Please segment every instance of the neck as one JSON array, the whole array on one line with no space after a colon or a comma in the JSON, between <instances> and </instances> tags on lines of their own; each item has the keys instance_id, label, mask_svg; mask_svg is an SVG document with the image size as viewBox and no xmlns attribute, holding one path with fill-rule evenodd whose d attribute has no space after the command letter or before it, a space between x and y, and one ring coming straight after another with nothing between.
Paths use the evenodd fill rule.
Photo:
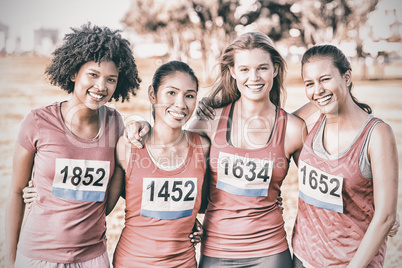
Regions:
<instances>
[{"instance_id":1,"label":"neck","mask_svg":"<svg viewBox=\"0 0 402 268\"><path fill-rule=\"evenodd\" d=\"M68 121L69 123L73 122L73 121L81 124L82 123L92 123L96 121L97 123L98 119L98 110L92 110L88 108L83 104L75 104L70 100L64 103L63 102L61 109L64 120L67 124Z\"/></svg>"},{"instance_id":2,"label":"neck","mask_svg":"<svg viewBox=\"0 0 402 268\"><path fill-rule=\"evenodd\" d=\"M153 146L160 146L165 148L170 147L172 147L180 143L185 137L185 133L181 128L175 129L169 128L165 126L161 126L160 124L155 123L154 127L151 129L150 136L150 145Z\"/></svg>"},{"instance_id":3,"label":"neck","mask_svg":"<svg viewBox=\"0 0 402 268\"><path fill-rule=\"evenodd\" d=\"M360 124L357 122L360 122L366 119L367 115L367 113L363 110L355 103L350 98L347 102L339 106L337 114L327 114L327 122L334 123L336 123L339 127L340 128L346 128L350 127L351 128L360 127Z\"/></svg>"},{"instance_id":4,"label":"neck","mask_svg":"<svg viewBox=\"0 0 402 268\"><path fill-rule=\"evenodd\" d=\"M253 116L265 116L273 114L275 114L275 106L270 100L264 101L254 101L243 98L240 98L238 102L238 105L239 103L242 114L240 115L244 118L249 118Z\"/></svg>"}]
</instances>

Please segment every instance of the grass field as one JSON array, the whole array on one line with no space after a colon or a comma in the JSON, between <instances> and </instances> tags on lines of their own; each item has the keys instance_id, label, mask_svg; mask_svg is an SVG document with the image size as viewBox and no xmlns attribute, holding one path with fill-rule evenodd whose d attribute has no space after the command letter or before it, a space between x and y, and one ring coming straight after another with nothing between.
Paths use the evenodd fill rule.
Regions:
<instances>
[{"instance_id":1,"label":"grass field","mask_svg":"<svg viewBox=\"0 0 402 268\"><path fill-rule=\"evenodd\" d=\"M0 126L1 131L0 140L1 151L0 160L0 267L4 267L4 256L5 252L4 239L4 209L11 177L12 155L16 137L20 123L24 116L32 109L69 98L64 92L48 84L43 74L45 67L49 62L49 58L29 57L2 57L0 61L0 111L1 115ZM402 159L402 79L401 66L387 67L379 73L388 80L374 80L364 81L357 79L361 72L361 67L354 68L355 80L355 95L358 99L371 105L374 111L374 115L383 119L392 126L396 136L399 152L399 159ZM149 120L150 116L150 106L146 94L153 72L157 69L156 59L139 59L137 62L143 82L137 96L132 98L130 102L120 103L111 103L110 105L118 109L125 119L140 117ZM290 236L297 208L296 200L298 195L296 170L293 163L282 188L285 208L284 215L288 237ZM289 65L287 81L287 99L285 107L287 111L292 112L307 101L299 75L299 65ZM120 200L117 207L107 219L108 231L108 249L111 257L124 223L124 202ZM397 236L388 240L388 246L385 267L402 267L402 229ZM400 183L398 208L402 218L402 187ZM196 72L201 75L201 67L199 62L189 62ZM201 84L200 97L208 93L208 83ZM378 70L370 69L368 75L377 78ZM402 170L400 165L400 175Z\"/></svg>"}]
</instances>

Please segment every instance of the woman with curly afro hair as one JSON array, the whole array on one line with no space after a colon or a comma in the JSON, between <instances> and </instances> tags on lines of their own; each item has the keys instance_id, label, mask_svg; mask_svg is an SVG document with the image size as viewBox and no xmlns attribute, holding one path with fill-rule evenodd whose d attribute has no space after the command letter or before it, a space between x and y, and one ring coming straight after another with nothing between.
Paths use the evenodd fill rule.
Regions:
<instances>
[{"instance_id":1,"label":"woman with curly afro hair","mask_svg":"<svg viewBox=\"0 0 402 268\"><path fill-rule=\"evenodd\" d=\"M13 172L6 214L6 258L8 267L58 267L68 263L70 267L110 267L106 247L106 226L105 215L107 194L113 174L121 176L121 170L115 167L115 158L114 154L116 143L124 128L122 117L115 109L105 106L111 99L125 101L139 88L140 80L135 62L127 40L121 37L118 31L113 31L106 27L93 26L86 24L66 35L62 46L54 50L52 62L45 71L51 83L68 92L72 96L69 100L55 103L31 111L23 121L18 135L13 158ZM31 178L37 191L37 198L28 212L24 215L25 206L22 197L22 190Z\"/></svg>"}]
</instances>

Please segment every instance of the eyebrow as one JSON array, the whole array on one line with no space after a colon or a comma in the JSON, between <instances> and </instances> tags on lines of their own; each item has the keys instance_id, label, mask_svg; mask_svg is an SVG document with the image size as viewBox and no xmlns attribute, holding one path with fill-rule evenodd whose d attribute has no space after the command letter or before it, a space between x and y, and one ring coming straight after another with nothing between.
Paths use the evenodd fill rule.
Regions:
<instances>
[{"instance_id":1,"label":"eyebrow","mask_svg":"<svg viewBox=\"0 0 402 268\"><path fill-rule=\"evenodd\" d=\"M263 63L261 64L257 65L259 66L268 66L271 64L267 63ZM249 67L249 65L238 65L238 67Z\"/></svg>"},{"instance_id":2,"label":"eyebrow","mask_svg":"<svg viewBox=\"0 0 402 268\"><path fill-rule=\"evenodd\" d=\"M320 79L326 76L330 76L330 74L325 74L323 75L322 75L319 77ZM313 81L310 79L303 79L303 81Z\"/></svg>"},{"instance_id":3,"label":"eyebrow","mask_svg":"<svg viewBox=\"0 0 402 268\"><path fill-rule=\"evenodd\" d=\"M100 73L99 70L93 68L89 68L89 70L97 73ZM114 77L118 77L118 75L115 75L113 74L108 76Z\"/></svg>"},{"instance_id":4,"label":"eyebrow","mask_svg":"<svg viewBox=\"0 0 402 268\"><path fill-rule=\"evenodd\" d=\"M166 88L171 88L176 90L180 90L180 89L174 86L168 86L170 85L166 86ZM187 89L187 91L197 92L197 90L193 89Z\"/></svg>"}]
</instances>

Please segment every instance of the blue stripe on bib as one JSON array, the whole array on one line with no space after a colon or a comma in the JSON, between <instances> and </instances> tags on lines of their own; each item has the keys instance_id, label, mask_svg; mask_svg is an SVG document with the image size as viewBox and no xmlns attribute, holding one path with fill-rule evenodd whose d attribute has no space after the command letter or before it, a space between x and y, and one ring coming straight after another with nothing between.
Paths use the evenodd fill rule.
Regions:
<instances>
[{"instance_id":1,"label":"blue stripe on bib","mask_svg":"<svg viewBox=\"0 0 402 268\"><path fill-rule=\"evenodd\" d=\"M223 182L218 180L216 188L227 192L233 194L243 196L255 197L264 196L266 197L268 194L268 188L260 189L247 189L239 188L229 184Z\"/></svg>"},{"instance_id":2,"label":"blue stripe on bib","mask_svg":"<svg viewBox=\"0 0 402 268\"><path fill-rule=\"evenodd\" d=\"M313 206L314 206L325 209L334 211L339 213L343 213L343 206L333 204L324 202L311 197L304 194L303 192L299 191L299 197L305 202Z\"/></svg>"},{"instance_id":3,"label":"blue stripe on bib","mask_svg":"<svg viewBox=\"0 0 402 268\"><path fill-rule=\"evenodd\" d=\"M105 196L105 192L103 191L93 191L75 190L62 188L54 187L52 189L52 195L61 198L70 200L81 201L91 201L100 202L104 201Z\"/></svg>"},{"instance_id":4,"label":"blue stripe on bib","mask_svg":"<svg viewBox=\"0 0 402 268\"><path fill-rule=\"evenodd\" d=\"M158 219L171 220L172 220L180 218L187 217L192 215L192 209L180 211L155 211L151 210L141 209L141 216L149 217Z\"/></svg>"}]
</instances>

